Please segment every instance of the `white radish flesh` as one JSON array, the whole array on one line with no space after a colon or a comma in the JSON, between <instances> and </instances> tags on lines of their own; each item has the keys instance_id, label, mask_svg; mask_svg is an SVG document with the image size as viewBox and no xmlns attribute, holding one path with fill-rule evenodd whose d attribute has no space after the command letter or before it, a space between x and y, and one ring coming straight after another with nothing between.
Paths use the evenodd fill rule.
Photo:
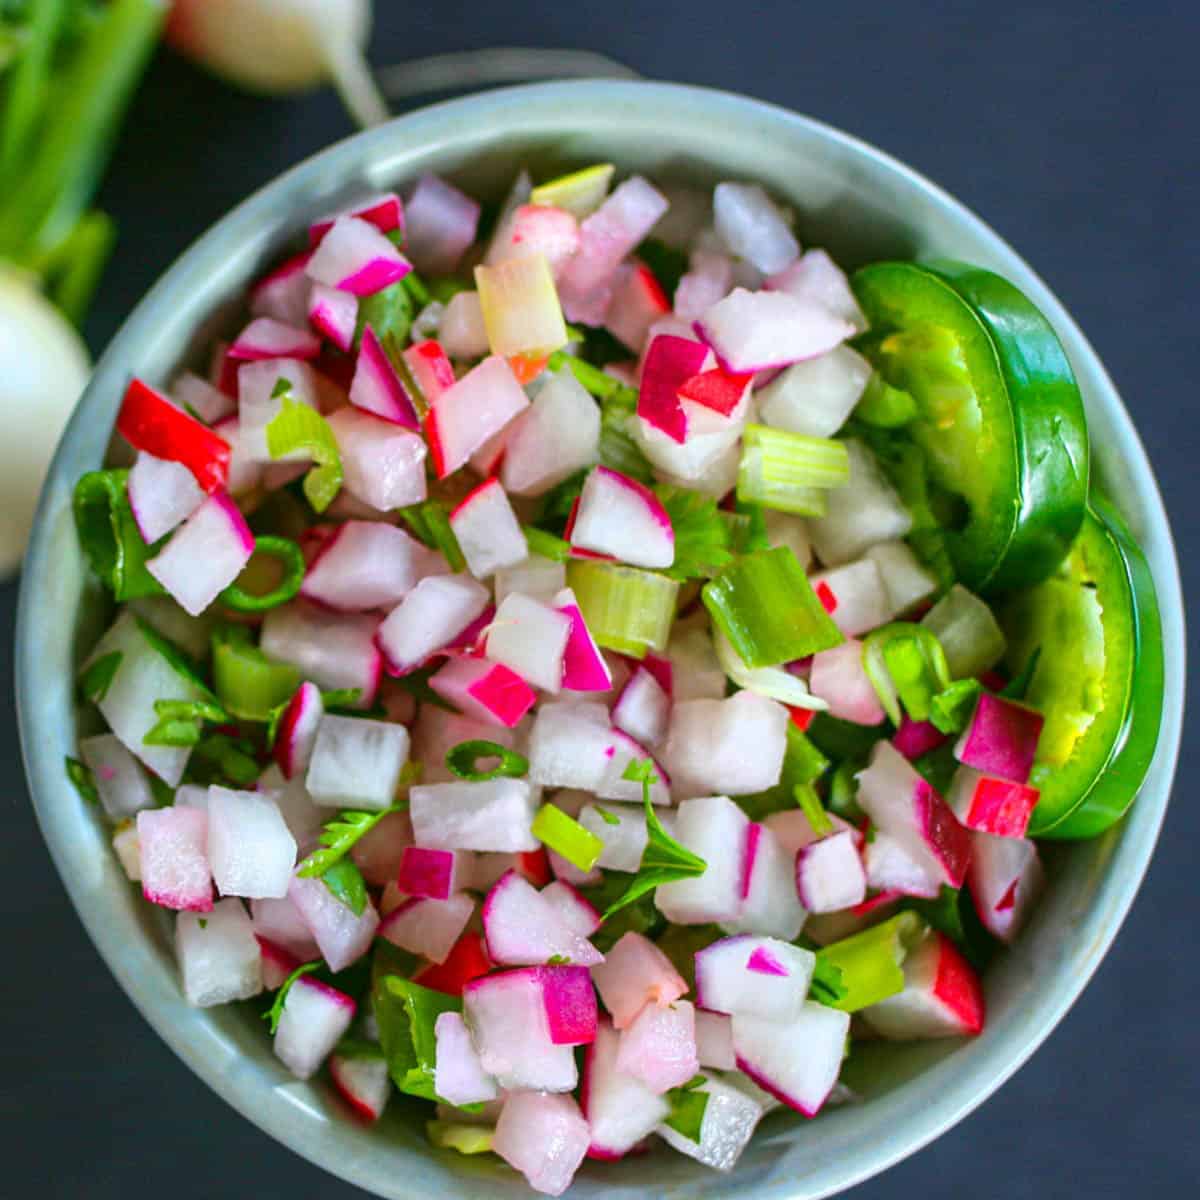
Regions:
<instances>
[{"instance_id":1,"label":"white radish flesh","mask_svg":"<svg viewBox=\"0 0 1200 1200\"><path fill-rule=\"evenodd\" d=\"M394 802L401 772L408 757L411 736L404 726L382 721L326 714L321 720L306 777L306 786L314 801L321 806L382 811Z\"/></svg>"},{"instance_id":2,"label":"white radish flesh","mask_svg":"<svg viewBox=\"0 0 1200 1200\"><path fill-rule=\"evenodd\" d=\"M263 986L261 952L248 917L240 901L232 898L219 901L205 916L187 912L181 913L176 922L175 947L188 1003L197 1007L209 1007L251 997L261 993Z\"/></svg>"},{"instance_id":3,"label":"white radish flesh","mask_svg":"<svg viewBox=\"0 0 1200 1200\"><path fill-rule=\"evenodd\" d=\"M295 865L297 846L273 798L251 792L240 792L214 785L209 791L207 852L214 881L222 895L252 898L283 898L287 893L292 869Z\"/></svg>"},{"instance_id":4,"label":"white radish flesh","mask_svg":"<svg viewBox=\"0 0 1200 1200\"><path fill-rule=\"evenodd\" d=\"M536 851L540 844L531 832L536 798L526 780L502 778L478 783L462 782L414 786L409 793L410 810L417 844L436 848L502 852Z\"/></svg>"}]
</instances>

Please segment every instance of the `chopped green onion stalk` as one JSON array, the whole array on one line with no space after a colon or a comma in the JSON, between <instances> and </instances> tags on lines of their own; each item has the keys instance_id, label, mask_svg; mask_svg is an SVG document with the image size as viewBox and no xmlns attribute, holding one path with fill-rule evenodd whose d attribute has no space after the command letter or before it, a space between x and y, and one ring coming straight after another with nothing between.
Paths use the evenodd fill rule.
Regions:
<instances>
[{"instance_id":1,"label":"chopped green onion stalk","mask_svg":"<svg viewBox=\"0 0 1200 1200\"><path fill-rule=\"evenodd\" d=\"M649 651L662 652L666 647L675 615L679 583L663 575L635 568L602 561L576 560L567 567L567 583L572 588L589 631L599 645L640 659Z\"/></svg>"},{"instance_id":2,"label":"chopped green onion stalk","mask_svg":"<svg viewBox=\"0 0 1200 1200\"><path fill-rule=\"evenodd\" d=\"M465 569L466 561L443 505L436 500L428 500L419 504L400 509L399 514L416 537L428 547L441 553L453 571L459 573Z\"/></svg>"},{"instance_id":3,"label":"chopped green onion stalk","mask_svg":"<svg viewBox=\"0 0 1200 1200\"><path fill-rule=\"evenodd\" d=\"M427 1137L431 1144L438 1148L451 1149L463 1155L474 1155L491 1152L495 1131L493 1127L438 1120L428 1120L425 1126Z\"/></svg>"},{"instance_id":4,"label":"chopped green onion stalk","mask_svg":"<svg viewBox=\"0 0 1200 1200\"><path fill-rule=\"evenodd\" d=\"M289 539L275 536L260 536L255 539L254 555L264 555L275 559L283 566L284 574L278 585L269 592L257 595L243 590L236 582L225 589L219 596L220 601L228 607L241 612L262 612L286 603L299 593L306 570L306 564L299 546Z\"/></svg>"},{"instance_id":5,"label":"chopped green onion stalk","mask_svg":"<svg viewBox=\"0 0 1200 1200\"><path fill-rule=\"evenodd\" d=\"M619 408L623 409L627 415L637 410L637 392L618 379L583 359L564 350L555 350L548 358L546 369L551 372L556 372L565 368L570 370L580 384L594 397L601 400L615 399Z\"/></svg>"},{"instance_id":6,"label":"chopped green onion stalk","mask_svg":"<svg viewBox=\"0 0 1200 1200\"><path fill-rule=\"evenodd\" d=\"M149 547L140 535L127 498L126 485L128 470L110 470L86 472L76 484L73 500L74 518L81 546L94 572L111 591L118 602L145 596L165 594L162 586L148 571L145 564L156 552L161 542Z\"/></svg>"},{"instance_id":7,"label":"chopped green onion stalk","mask_svg":"<svg viewBox=\"0 0 1200 1200\"><path fill-rule=\"evenodd\" d=\"M911 623L896 622L875 630L864 641L862 653L863 668L890 720L897 726L901 723L901 706L914 721L929 720L934 696L950 686L951 680L945 654L938 639L929 628Z\"/></svg>"},{"instance_id":8,"label":"chopped green onion stalk","mask_svg":"<svg viewBox=\"0 0 1200 1200\"><path fill-rule=\"evenodd\" d=\"M718 660L727 676L740 687L765 697L777 700L790 706L822 711L828 709L828 703L810 692L804 680L779 667L748 668L725 636L718 629L713 640Z\"/></svg>"},{"instance_id":9,"label":"chopped green onion stalk","mask_svg":"<svg viewBox=\"0 0 1200 1200\"><path fill-rule=\"evenodd\" d=\"M553 804L548 803L543 805L536 815L532 825L532 834L549 849L555 852L583 872L590 872L604 851L604 842L594 834Z\"/></svg>"},{"instance_id":10,"label":"chopped green onion stalk","mask_svg":"<svg viewBox=\"0 0 1200 1200\"><path fill-rule=\"evenodd\" d=\"M570 544L562 538L539 528L526 525L523 530L530 553L557 562L566 562L570 557Z\"/></svg>"},{"instance_id":11,"label":"chopped green onion stalk","mask_svg":"<svg viewBox=\"0 0 1200 1200\"><path fill-rule=\"evenodd\" d=\"M820 839L834 832L834 826L815 789L810 783L795 786L794 793L796 801L814 832Z\"/></svg>"},{"instance_id":12,"label":"chopped green onion stalk","mask_svg":"<svg viewBox=\"0 0 1200 1200\"><path fill-rule=\"evenodd\" d=\"M302 680L300 668L272 660L253 642L251 633L245 626L227 625L215 630L212 637L213 675L214 689L222 704L234 715L244 720L269 721L273 709L289 700Z\"/></svg>"},{"instance_id":13,"label":"chopped green onion stalk","mask_svg":"<svg viewBox=\"0 0 1200 1200\"><path fill-rule=\"evenodd\" d=\"M529 772L529 761L518 753L498 743L481 739L462 742L453 747L447 752L445 762L448 769L459 778L472 782L481 782L503 777L521 778ZM491 768L479 769L479 760L497 758L497 764Z\"/></svg>"},{"instance_id":14,"label":"chopped green onion stalk","mask_svg":"<svg viewBox=\"0 0 1200 1200\"><path fill-rule=\"evenodd\" d=\"M791 548L782 546L747 554L737 559L702 588L702 599L716 627L726 636L747 667L756 668L783 664L840 644L845 639L822 606Z\"/></svg>"},{"instance_id":15,"label":"chopped green onion stalk","mask_svg":"<svg viewBox=\"0 0 1200 1200\"><path fill-rule=\"evenodd\" d=\"M904 912L868 929L818 950L818 962L835 966L840 969L843 995L830 1005L845 1012L856 1012L903 990L904 980L902 966L909 949L919 940L925 928L924 924L914 913Z\"/></svg>"},{"instance_id":16,"label":"chopped green onion stalk","mask_svg":"<svg viewBox=\"0 0 1200 1200\"><path fill-rule=\"evenodd\" d=\"M273 459L299 451L306 452L316 464L305 476L303 486L304 494L316 513L322 513L333 500L342 486L343 476L340 454L332 428L317 411L284 395L281 410L269 423L266 430L267 448Z\"/></svg>"},{"instance_id":17,"label":"chopped green onion stalk","mask_svg":"<svg viewBox=\"0 0 1200 1200\"><path fill-rule=\"evenodd\" d=\"M825 489L845 484L849 478L849 458L844 443L835 440L813 437L767 426L751 424L745 428L737 486L738 499L763 505L768 508L804 515L821 516L826 512Z\"/></svg>"},{"instance_id":18,"label":"chopped green onion stalk","mask_svg":"<svg viewBox=\"0 0 1200 1200\"><path fill-rule=\"evenodd\" d=\"M534 187L529 195L532 204L563 208L581 220L591 214L604 201L615 169L613 164L606 163L590 166L556 178Z\"/></svg>"}]
</instances>

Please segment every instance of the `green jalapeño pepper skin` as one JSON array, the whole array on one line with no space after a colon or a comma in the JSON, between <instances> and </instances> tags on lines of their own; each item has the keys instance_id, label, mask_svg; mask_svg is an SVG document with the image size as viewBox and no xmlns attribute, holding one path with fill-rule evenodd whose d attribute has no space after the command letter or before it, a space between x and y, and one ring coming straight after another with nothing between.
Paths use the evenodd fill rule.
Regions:
<instances>
[{"instance_id":1,"label":"green jalape\u00f1o pepper skin","mask_svg":"<svg viewBox=\"0 0 1200 1200\"><path fill-rule=\"evenodd\" d=\"M912 394L918 411L906 431L927 455L933 482L966 516L947 520L947 545L959 577L973 592L995 594L1025 587L1047 578L1064 558L1080 528L1086 506L1089 466L1087 430L1080 394L1069 363L1050 324L1021 292L993 272L940 260L929 263L883 262L864 267L853 276L853 288L872 325L862 347L888 384Z\"/></svg>"},{"instance_id":2,"label":"green jalape\u00f1o pepper skin","mask_svg":"<svg viewBox=\"0 0 1200 1200\"><path fill-rule=\"evenodd\" d=\"M1096 496L1073 549L1056 576L1010 600L1000 616L1009 641L1008 660L1014 671L1037 650L1038 658L1024 699L1047 717L1030 782L1042 792L1028 829L1029 836L1068 840L1094 837L1115 823L1132 803L1153 757L1162 713L1163 653L1160 621L1153 581L1145 558L1113 508Z\"/></svg>"}]
</instances>

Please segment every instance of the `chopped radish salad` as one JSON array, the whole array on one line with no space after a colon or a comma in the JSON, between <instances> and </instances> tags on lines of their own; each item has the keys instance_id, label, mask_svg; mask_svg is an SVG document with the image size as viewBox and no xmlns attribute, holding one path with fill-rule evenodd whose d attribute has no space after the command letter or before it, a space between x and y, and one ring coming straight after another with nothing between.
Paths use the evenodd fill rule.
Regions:
<instances>
[{"instance_id":1,"label":"chopped radish salad","mask_svg":"<svg viewBox=\"0 0 1200 1200\"><path fill-rule=\"evenodd\" d=\"M991 606L958 580L931 503L914 497L894 382L881 379L872 330L845 275L821 248L801 249L791 214L754 183L724 182L700 202L602 164L535 184L523 172L496 213L435 176L314 222L302 247L252 286L242 323L212 347L208 370L128 386L113 463L81 479L75 502L82 545L119 607L84 664L79 686L108 729L82 739L70 776L112 822L116 856L149 902L173 911L182 992L204 1007L273 994L266 1018L281 1069L303 1080L324 1073L353 1119L376 1121L396 1089L427 1100L430 1141L465 1154L495 1153L543 1193L562 1194L584 1159L615 1160L656 1140L719 1171L732 1168L764 1114L784 1106L808 1118L853 1094L840 1078L858 1039L975 1036L985 1025L980 969L1028 918L1043 878L1030 826L1042 722Z\"/></svg>"}]
</instances>

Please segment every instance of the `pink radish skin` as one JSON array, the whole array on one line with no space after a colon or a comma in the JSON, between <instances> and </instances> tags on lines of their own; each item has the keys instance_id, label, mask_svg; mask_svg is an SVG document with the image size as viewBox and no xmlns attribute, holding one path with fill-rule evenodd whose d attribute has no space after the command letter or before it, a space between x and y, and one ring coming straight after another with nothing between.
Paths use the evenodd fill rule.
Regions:
<instances>
[{"instance_id":1,"label":"pink radish skin","mask_svg":"<svg viewBox=\"0 0 1200 1200\"><path fill-rule=\"evenodd\" d=\"M301 961L282 947L260 935L256 936L261 952L263 985L267 991L276 991L292 972L300 965Z\"/></svg>"},{"instance_id":2,"label":"pink radish skin","mask_svg":"<svg viewBox=\"0 0 1200 1200\"><path fill-rule=\"evenodd\" d=\"M304 252L288 259L277 268L257 282L251 289L249 299L251 313L256 316L270 317L296 327L302 325L307 314L307 299L311 282L305 272L312 252Z\"/></svg>"},{"instance_id":3,"label":"pink radish skin","mask_svg":"<svg viewBox=\"0 0 1200 1200\"><path fill-rule=\"evenodd\" d=\"M331 414L327 419L338 445L344 473L344 489L378 514L424 501L427 495L425 470L426 444L418 434L348 405Z\"/></svg>"},{"instance_id":4,"label":"pink radish skin","mask_svg":"<svg viewBox=\"0 0 1200 1200\"><path fill-rule=\"evenodd\" d=\"M287 895L296 906L331 970L340 971L363 956L370 948L379 924L378 913L369 902L362 914L356 917L351 910L333 895L321 879L293 876Z\"/></svg>"},{"instance_id":5,"label":"pink radish skin","mask_svg":"<svg viewBox=\"0 0 1200 1200\"><path fill-rule=\"evenodd\" d=\"M359 1118L370 1123L380 1119L389 1097L392 1086L386 1060L342 1056L335 1053L329 1057L329 1071L334 1087Z\"/></svg>"},{"instance_id":6,"label":"pink radish skin","mask_svg":"<svg viewBox=\"0 0 1200 1200\"><path fill-rule=\"evenodd\" d=\"M381 658L372 640L379 623L376 616L358 614L338 615L323 612L310 605L294 602L269 611L262 626L261 648L268 656L298 666L305 677L324 689L358 688L360 695L353 707L366 708L373 703L382 669Z\"/></svg>"},{"instance_id":7,"label":"pink radish skin","mask_svg":"<svg viewBox=\"0 0 1200 1200\"><path fill-rule=\"evenodd\" d=\"M640 355L645 347L649 329L654 322L670 312L670 303L652 271L641 263L634 262L622 265L615 277L612 298L606 314L605 324L608 331L634 353Z\"/></svg>"},{"instance_id":8,"label":"pink radish skin","mask_svg":"<svg viewBox=\"0 0 1200 1200\"><path fill-rule=\"evenodd\" d=\"M796 886L802 905L812 913L823 913L841 910L862 903L867 888L865 870L850 832L834 833L800 850L796 863Z\"/></svg>"},{"instance_id":9,"label":"pink radish skin","mask_svg":"<svg viewBox=\"0 0 1200 1200\"><path fill-rule=\"evenodd\" d=\"M320 339L307 330L294 327L269 317L256 317L237 337L227 352L229 359L245 361L258 361L279 358L290 358L304 360L315 358L320 352Z\"/></svg>"},{"instance_id":10,"label":"pink radish skin","mask_svg":"<svg viewBox=\"0 0 1200 1200\"><path fill-rule=\"evenodd\" d=\"M528 781L503 778L478 783L461 782L413 786L408 794L416 844L430 847L488 852L512 853L538 850L540 845L531 830L535 809L535 799Z\"/></svg>"},{"instance_id":11,"label":"pink radish skin","mask_svg":"<svg viewBox=\"0 0 1200 1200\"><path fill-rule=\"evenodd\" d=\"M358 301L354 295L314 282L309 299L307 316L310 325L345 353L349 353L352 348L357 321Z\"/></svg>"},{"instance_id":12,"label":"pink radish skin","mask_svg":"<svg viewBox=\"0 0 1200 1200\"><path fill-rule=\"evenodd\" d=\"M535 1191L554 1196L561 1195L569 1186L588 1149L590 1137L589 1128L576 1103L571 1096L518 1092L507 1097L493 1136L492 1150L521 1173Z\"/></svg>"},{"instance_id":13,"label":"pink radish skin","mask_svg":"<svg viewBox=\"0 0 1200 1200\"><path fill-rule=\"evenodd\" d=\"M274 1049L277 1056L298 1079L310 1079L350 1026L356 1011L356 1003L344 993L310 976L300 976L288 991L274 1039Z\"/></svg>"},{"instance_id":14,"label":"pink radish skin","mask_svg":"<svg viewBox=\"0 0 1200 1200\"><path fill-rule=\"evenodd\" d=\"M707 346L689 339L660 333L649 342L642 368L637 413L640 418L678 443L683 443L688 437L687 419L678 393L680 388L689 378L702 372L712 361L712 355Z\"/></svg>"},{"instance_id":15,"label":"pink radish skin","mask_svg":"<svg viewBox=\"0 0 1200 1200\"><path fill-rule=\"evenodd\" d=\"M427 340L404 349L402 356L427 405L432 404L436 398L456 382L452 364L437 340Z\"/></svg>"},{"instance_id":16,"label":"pink radish skin","mask_svg":"<svg viewBox=\"0 0 1200 1200\"><path fill-rule=\"evenodd\" d=\"M1010 943L1024 925L1044 885L1044 875L1035 844L1027 839L1003 838L984 833L974 833L972 837L973 851L968 883L974 905L982 923L993 935Z\"/></svg>"},{"instance_id":17,"label":"pink radish skin","mask_svg":"<svg viewBox=\"0 0 1200 1200\"><path fill-rule=\"evenodd\" d=\"M449 520L472 575L480 579L490 576L498 570L514 566L526 560L529 552L525 537L506 493L498 480L490 477L469 493L450 514Z\"/></svg>"},{"instance_id":18,"label":"pink radish skin","mask_svg":"<svg viewBox=\"0 0 1200 1200\"><path fill-rule=\"evenodd\" d=\"M902 718L901 724L892 739L893 746L908 760L912 761L934 751L950 740L948 735L941 732L929 721L916 722L905 714Z\"/></svg>"},{"instance_id":19,"label":"pink radish skin","mask_svg":"<svg viewBox=\"0 0 1200 1200\"><path fill-rule=\"evenodd\" d=\"M499 965L534 965L547 963L552 958L563 957L573 964L590 966L604 961L604 957L585 939L575 934L554 909L525 879L514 871L509 871L495 884L485 899L482 910L484 933L490 958Z\"/></svg>"},{"instance_id":20,"label":"pink radish skin","mask_svg":"<svg viewBox=\"0 0 1200 1200\"><path fill-rule=\"evenodd\" d=\"M518 593L507 595L498 608L487 635L485 653L489 660L503 663L533 685L553 694L560 690L563 677L564 656L573 628L573 620L563 613Z\"/></svg>"},{"instance_id":21,"label":"pink radish skin","mask_svg":"<svg viewBox=\"0 0 1200 1200\"><path fill-rule=\"evenodd\" d=\"M568 617L572 623L563 657L562 690L581 692L607 692L612 686L612 677L605 659L591 635L572 589L566 588L559 592L551 602L554 610Z\"/></svg>"},{"instance_id":22,"label":"pink radish skin","mask_svg":"<svg viewBox=\"0 0 1200 1200\"><path fill-rule=\"evenodd\" d=\"M564 924L575 934L581 937L588 938L600 928L601 918L597 909L570 883L558 879L542 889L541 896L554 907L555 911Z\"/></svg>"},{"instance_id":23,"label":"pink radish skin","mask_svg":"<svg viewBox=\"0 0 1200 1200\"><path fill-rule=\"evenodd\" d=\"M495 1079L483 1069L462 1015L456 1012L444 1012L439 1015L435 1023L436 1059L434 1087L437 1095L449 1104L460 1106L495 1100L499 1094Z\"/></svg>"},{"instance_id":24,"label":"pink radish skin","mask_svg":"<svg viewBox=\"0 0 1200 1200\"><path fill-rule=\"evenodd\" d=\"M785 1022L795 1016L806 996L815 966L815 957L811 952L774 938L739 935L716 941L696 952L696 1002L707 1010L729 1014L742 1014Z\"/></svg>"},{"instance_id":25,"label":"pink radish skin","mask_svg":"<svg viewBox=\"0 0 1200 1200\"><path fill-rule=\"evenodd\" d=\"M273 755L285 777L290 779L306 771L324 709L320 689L313 683L306 681L301 684L283 712L278 725Z\"/></svg>"},{"instance_id":26,"label":"pink radish skin","mask_svg":"<svg viewBox=\"0 0 1200 1200\"><path fill-rule=\"evenodd\" d=\"M449 275L455 271L463 254L475 239L481 208L477 202L435 175L427 174L421 177L405 205L406 228L406 247L417 269L427 276Z\"/></svg>"},{"instance_id":27,"label":"pink radish skin","mask_svg":"<svg viewBox=\"0 0 1200 1200\"><path fill-rule=\"evenodd\" d=\"M175 923L175 949L182 979L184 995L190 1005L205 1008L258 995L263 989L262 956L250 921L241 902L236 899L219 900L204 917L192 912L180 912Z\"/></svg>"},{"instance_id":28,"label":"pink radish skin","mask_svg":"<svg viewBox=\"0 0 1200 1200\"><path fill-rule=\"evenodd\" d=\"M592 968L592 977L605 1007L612 1016L615 1027L619 1030L627 1028L648 1003L659 1007L671 1005L687 992L687 984L666 955L652 942L641 934L627 931L610 950L605 960Z\"/></svg>"},{"instance_id":29,"label":"pink radish skin","mask_svg":"<svg viewBox=\"0 0 1200 1200\"><path fill-rule=\"evenodd\" d=\"M398 281L411 271L412 266L390 241L371 224L353 217L340 217L335 222L309 260L305 269L308 276L316 282L359 296L371 295Z\"/></svg>"},{"instance_id":30,"label":"pink radish skin","mask_svg":"<svg viewBox=\"0 0 1200 1200\"><path fill-rule=\"evenodd\" d=\"M414 897L444 900L461 887L466 885L464 867L466 857L456 852L425 847L409 846L403 850L396 881L401 891Z\"/></svg>"},{"instance_id":31,"label":"pink radish skin","mask_svg":"<svg viewBox=\"0 0 1200 1200\"><path fill-rule=\"evenodd\" d=\"M442 479L462 467L474 453L529 406L529 401L506 360L494 355L485 359L433 400L426 417L426 434L437 476Z\"/></svg>"},{"instance_id":32,"label":"pink radish skin","mask_svg":"<svg viewBox=\"0 0 1200 1200\"><path fill-rule=\"evenodd\" d=\"M670 566L674 560L674 534L668 514L660 501L648 487L607 467L598 466L590 473L581 493L573 527L569 535L572 546L608 555L636 566L658 568Z\"/></svg>"},{"instance_id":33,"label":"pink radish skin","mask_svg":"<svg viewBox=\"0 0 1200 1200\"><path fill-rule=\"evenodd\" d=\"M368 324L364 328L354 374L349 393L350 403L356 407L409 430L420 431L420 424L415 404L388 358L373 328Z\"/></svg>"},{"instance_id":34,"label":"pink radish skin","mask_svg":"<svg viewBox=\"0 0 1200 1200\"><path fill-rule=\"evenodd\" d=\"M960 766L953 777L947 800L954 814L966 828L1002 837L1023 838L1040 794L1037 789L981 772L972 767Z\"/></svg>"},{"instance_id":35,"label":"pink radish skin","mask_svg":"<svg viewBox=\"0 0 1200 1200\"><path fill-rule=\"evenodd\" d=\"M695 1013L692 1003L679 999L669 1007L646 1006L622 1034L616 1060L616 1069L641 1080L656 1094L662 1094L689 1081L699 1070L695 1031Z\"/></svg>"},{"instance_id":36,"label":"pink radish skin","mask_svg":"<svg viewBox=\"0 0 1200 1200\"><path fill-rule=\"evenodd\" d=\"M393 193L387 193L366 201L352 209L331 216L312 223L309 229L309 243L311 249L315 249L331 229L338 217L349 216L362 220L372 225L384 234L397 230L404 231L404 215L403 206L399 196Z\"/></svg>"},{"instance_id":37,"label":"pink radish skin","mask_svg":"<svg viewBox=\"0 0 1200 1200\"><path fill-rule=\"evenodd\" d=\"M591 1140L587 1157L603 1161L614 1161L621 1158L642 1142L669 1113L669 1104L637 1078L618 1070L616 1063L621 1039L606 1017L601 1017L595 1041L589 1048L585 1059L581 1103L589 1123Z\"/></svg>"},{"instance_id":38,"label":"pink radish skin","mask_svg":"<svg viewBox=\"0 0 1200 1200\"><path fill-rule=\"evenodd\" d=\"M439 964L444 962L469 922L475 907L474 901L466 892L459 892L442 899L432 899L413 897L402 903L382 920L377 935L403 949Z\"/></svg>"},{"instance_id":39,"label":"pink radish skin","mask_svg":"<svg viewBox=\"0 0 1200 1200\"><path fill-rule=\"evenodd\" d=\"M142 538L148 544L152 544L175 528L202 505L206 497L190 470L178 462L158 458L140 451L127 479L127 491L130 507Z\"/></svg>"},{"instance_id":40,"label":"pink radish skin","mask_svg":"<svg viewBox=\"0 0 1200 1200\"><path fill-rule=\"evenodd\" d=\"M955 747L955 756L961 763L978 771L1020 784L1028 782L1044 720L1040 713L1003 698L984 693L980 696L971 720Z\"/></svg>"},{"instance_id":41,"label":"pink radish skin","mask_svg":"<svg viewBox=\"0 0 1200 1200\"><path fill-rule=\"evenodd\" d=\"M798 935L805 921L805 909L797 895L794 852L786 852L773 832L765 825L753 822L746 830L740 887L741 903L737 918L721 923L725 932L772 936L789 942Z\"/></svg>"},{"instance_id":42,"label":"pink radish skin","mask_svg":"<svg viewBox=\"0 0 1200 1200\"><path fill-rule=\"evenodd\" d=\"M544 1002L551 1041L556 1045L585 1045L595 1040L598 1016L595 991L588 969L583 966L557 965L544 967L541 972Z\"/></svg>"},{"instance_id":43,"label":"pink radish skin","mask_svg":"<svg viewBox=\"0 0 1200 1200\"><path fill-rule=\"evenodd\" d=\"M152 903L176 910L206 913L213 909L211 874L207 854L208 817L204 810L184 807L144 810L137 815L137 825L143 896Z\"/></svg>"},{"instance_id":44,"label":"pink radish skin","mask_svg":"<svg viewBox=\"0 0 1200 1200\"><path fill-rule=\"evenodd\" d=\"M466 657L450 658L429 681L430 687L439 695L457 707L464 715L488 725L515 728L536 703L536 693L521 677L502 664Z\"/></svg>"},{"instance_id":45,"label":"pink radish skin","mask_svg":"<svg viewBox=\"0 0 1200 1200\"><path fill-rule=\"evenodd\" d=\"M301 589L304 598L337 612L367 611L379 608L393 608L403 600L416 585L423 557L423 547L402 530L380 522L349 520L335 527L310 562Z\"/></svg>"}]
</instances>

